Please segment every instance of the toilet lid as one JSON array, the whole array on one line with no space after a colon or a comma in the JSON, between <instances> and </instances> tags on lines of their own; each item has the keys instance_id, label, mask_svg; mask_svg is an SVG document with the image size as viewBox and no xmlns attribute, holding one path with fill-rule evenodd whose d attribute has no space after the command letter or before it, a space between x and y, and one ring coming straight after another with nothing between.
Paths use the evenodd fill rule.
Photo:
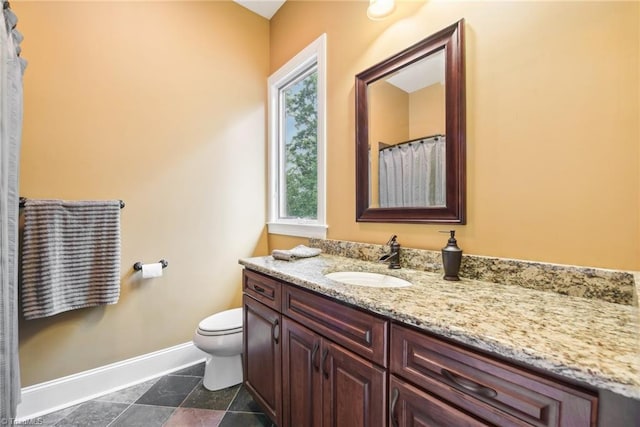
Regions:
<instances>
[{"instance_id":1,"label":"toilet lid","mask_svg":"<svg viewBox=\"0 0 640 427\"><path fill-rule=\"evenodd\" d=\"M223 332L228 334L242 331L243 321L242 308L236 308L217 313L204 319L199 323L198 328L200 331L207 332Z\"/></svg>"}]
</instances>

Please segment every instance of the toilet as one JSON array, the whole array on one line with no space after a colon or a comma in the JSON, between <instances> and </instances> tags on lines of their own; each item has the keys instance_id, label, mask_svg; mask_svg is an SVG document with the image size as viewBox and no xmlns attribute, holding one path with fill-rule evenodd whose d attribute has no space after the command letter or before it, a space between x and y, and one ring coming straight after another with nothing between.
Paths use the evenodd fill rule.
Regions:
<instances>
[{"instance_id":1,"label":"toilet","mask_svg":"<svg viewBox=\"0 0 640 427\"><path fill-rule=\"evenodd\" d=\"M203 384L206 389L213 391L240 384L243 379L242 359L243 315L243 308L236 308L217 313L202 320L194 333L193 342L195 346L207 354Z\"/></svg>"}]
</instances>

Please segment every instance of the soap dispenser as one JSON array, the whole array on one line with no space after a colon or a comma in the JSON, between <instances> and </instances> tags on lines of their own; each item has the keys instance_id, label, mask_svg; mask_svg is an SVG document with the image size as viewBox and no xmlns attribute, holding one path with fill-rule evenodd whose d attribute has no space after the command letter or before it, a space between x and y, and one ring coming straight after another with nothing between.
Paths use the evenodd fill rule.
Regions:
<instances>
[{"instance_id":1,"label":"soap dispenser","mask_svg":"<svg viewBox=\"0 0 640 427\"><path fill-rule=\"evenodd\" d=\"M458 275L461 263L462 255L462 250L457 246L457 242L455 238L455 230L449 230L450 238L448 239L447 246L441 249L442 254L443 266L445 271L444 280L455 281L459 281L460 279Z\"/></svg>"}]
</instances>

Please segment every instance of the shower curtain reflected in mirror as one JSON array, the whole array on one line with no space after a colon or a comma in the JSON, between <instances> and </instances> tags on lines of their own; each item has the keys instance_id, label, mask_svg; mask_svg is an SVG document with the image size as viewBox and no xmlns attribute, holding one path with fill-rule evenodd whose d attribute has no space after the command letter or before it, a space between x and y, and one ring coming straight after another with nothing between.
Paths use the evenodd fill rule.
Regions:
<instances>
[{"instance_id":1,"label":"shower curtain reflected in mirror","mask_svg":"<svg viewBox=\"0 0 640 427\"><path fill-rule=\"evenodd\" d=\"M20 375L18 355L18 277L18 223L19 207L18 174L22 121L22 75L27 63L19 57L22 36L16 29L17 17L10 9L7 0L2 0L2 12L0 16L0 239L0 425L11 425L20 399Z\"/></svg>"},{"instance_id":2,"label":"shower curtain reflected in mirror","mask_svg":"<svg viewBox=\"0 0 640 427\"><path fill-rule=\"evenodd\" d=\"M434 136L411 142L399 144L380 150L379 155L379 202L381 208L410 207L446 207L446 145L444 136Z\"/></svg>"}]
</instances>

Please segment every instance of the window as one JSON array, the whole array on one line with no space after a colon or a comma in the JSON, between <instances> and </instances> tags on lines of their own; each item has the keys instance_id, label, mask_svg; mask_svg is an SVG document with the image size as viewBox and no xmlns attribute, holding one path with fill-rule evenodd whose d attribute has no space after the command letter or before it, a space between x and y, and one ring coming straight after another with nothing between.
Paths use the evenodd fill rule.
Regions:
<instances>
[{"instance_id":1,"label":"window","mask_svg":"<svg viewBox=\"0 0 640 427\"><path fill-rule=\"evenodd\" d=\"M269 79L269 218L268 225L269 233L305 237L326 238L325 209L325 45L326 35L323 34L276 72Z\"/></svg>"}]
</instances>

